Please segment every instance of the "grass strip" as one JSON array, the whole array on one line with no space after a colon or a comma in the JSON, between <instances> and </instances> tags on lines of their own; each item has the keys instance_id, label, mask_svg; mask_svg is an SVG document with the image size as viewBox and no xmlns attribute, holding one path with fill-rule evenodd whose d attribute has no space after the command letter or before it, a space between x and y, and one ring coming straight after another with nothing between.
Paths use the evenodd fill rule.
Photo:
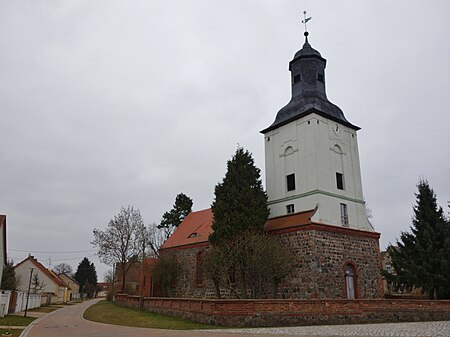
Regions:
<instances>
[{"instance_id":1,"label":"grass strip","mask_svg":"<svg viewBox=\"0 0 450 337\"><path fill-rule=\"evenodd\" d=\"M26 317L14 315L8 315L1 318L0 319L0 326L26 326L36 319L37 318L31 317Z\"/></svg>"},{"instance_id":2,"label":"grass strip","mask_svg":"<svg viewBox=\"0 0 450 337\"><path fill-rule=\"evenodd\" d=\"M23 330L13 329L9 330L5 329L0 329L0 336L4 334L6 334L6 332L10 332L12 334L9 336L14 337L19 337Z\"/></svg>"},{"instance_id":3,"label":"grass strip","mask_svg":"<svg viewBox=\"0 0 450 337\"><path fill-rule=\"evenodd\" d=\"M213 329L219 327L199 323L179 318L152 313L131 308L123 307L111 302L101 301L96 304L88 308L84 314L85 319L97 322L116 325L135 327L162 329L184 330L203 329Z\"/></svg>"},{"instance_id":4,"label":"grass strip","mask_svg":"<svg viewBox=\"0 0 450 337\"><path fill-rule=\"evenodd\" d=\"M49 313L54 311L60 308L62 308L62 306L48 305L47 306L43 306L27 310L31 312L36 312Z\"/></svg>"}]
</instances>

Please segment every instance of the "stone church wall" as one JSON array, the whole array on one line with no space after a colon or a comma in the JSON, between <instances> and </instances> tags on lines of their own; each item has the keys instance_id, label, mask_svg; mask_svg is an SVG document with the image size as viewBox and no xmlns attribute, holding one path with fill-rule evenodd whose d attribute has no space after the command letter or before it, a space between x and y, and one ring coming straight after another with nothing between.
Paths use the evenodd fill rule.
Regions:
<instances>
[{"instance_id":1,"label":"stone church wall","mask_svg":"<svg viewBox=\"0 0 450 337\"><path fill-rule=\"evenodd\" d=\"M382 297L382 290L380 268L380 260L378 239L375 234L325 225L314 226L310 229L299 229L278 233L285 247L293 251L298 258L293 274L280 283L278 289L278 298L309 299L347 299L345 281L345 266L350 263L356 270L356 298L369 299ZM215 298L216 294L213 284L204 273L203 284L197 284L197 255L208 247L206 243L199 246L163 251L163 254L175 254L177 260L180 267L178 277L172 290L172 296L180 298ZM235 296L226 289L221 288L221 295L225 298L234 298ZM267 285L266 297L270 297L270 286ZM237 285L239 280L235 280Z\"/></svg>"},{"instance_id":2,"label":"stone church wall","mask_svg":"<svg viewBox=\"0 0 450 337\"><path fill-rule=\"evenodd\" d=\"M315 298L326 299L330 298L339 299L347 299L345 281L345 266L350 263L355 269L356 291L356 298L362 298L366 299L382 297L381 271L378 239L371 237L357 235L356 231L348 230L350 234L340 233L341 229L333 232L334 227L330 227L329 230L301 230L279 234L284 245L298 256L295 272L279 285L279 297L286 298L311 299Z\"/></svg>"}]
</instances>

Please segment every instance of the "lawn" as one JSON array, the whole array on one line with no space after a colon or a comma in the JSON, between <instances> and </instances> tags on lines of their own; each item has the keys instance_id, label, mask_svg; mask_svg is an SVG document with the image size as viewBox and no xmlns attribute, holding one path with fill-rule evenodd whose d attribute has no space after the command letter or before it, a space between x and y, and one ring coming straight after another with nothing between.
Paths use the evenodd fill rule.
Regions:
<instances>
[{"instance_id":1,"label":"lawn","mask_svg":"<svg viewBox=\"0 0 450 337\"><path fill-rule=\"evenodd\" d=\"M101 301L87 309L87 311L83 314L85 319L97 322L125 326L150 328L182 330L203 329L213 329L217 327L178 318L167 316L157 314L119 306L111 302Z\"/></svg>"},{"instance_id":2,"label":"lawn","mask_svg":"<svg viewBox=\"0 0 450 337\"><path fill-rule=\"evenodd\" d=\"M14 315L7 315L7 316L0 318L0 326L26 326L36 319L37 318L31 317L26 317Z\"/></svg>"},{"instance_id":3,"label":"lawn","mask_svg":"<svg viewBox=\"0 0 450 337\"><path fill-rule=\"evenodd\" d=\"M12 330L0 329L0 336L8 331L11 333L11 337L19 337L23 330L20 330L16 329Z\"/></svg>"},{"instance_id":4,"label":"lawn","mask_svg":"<svg viewBox=\"0 0 450 337\"><path fill-rule=\"evenodd\" d=\"M39 307L31 309L30 309L27 311L34 312L38 312L49 313L63 307L64 306L50 305L46 305L44 306Z\"/></svg>"}]
</instances>

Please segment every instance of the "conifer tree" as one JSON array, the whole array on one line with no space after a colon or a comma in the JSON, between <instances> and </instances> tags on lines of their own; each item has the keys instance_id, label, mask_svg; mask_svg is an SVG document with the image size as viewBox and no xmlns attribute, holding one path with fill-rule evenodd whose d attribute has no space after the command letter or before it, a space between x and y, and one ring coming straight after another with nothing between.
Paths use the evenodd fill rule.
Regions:
<instances>
[{"instance_id":1,"label":"conifer tree","mask_svg":"<svg viewBox=\"0 0 450 337\"><path fill-rule=\"evenodd\" d=\"M18 289L17 288L19 281L15 273L14 264L13 260L7 260L6 263L3 268L3 271L1 283L1 289L6 290L10 290L14 291Z\"/></svg>"},{"instance_id":2,"label":"conifer tree","mask_svg":"<svg viewBox=\"0 0 450 337\"><path fill-rule=\"evenodd\" d=\"M165 234L165 240L173 233L174 229L178 227L187 215L192 211L192 207L193 203L192 199L183 193L179 193L176 197L173 207L170 211L164 213L162 217L161 223L156 227L159 229L163 229Z\"/></svg>"},{"instance_id":3,"label":"conifer tree","mask_svg":"<svg viewBox=\"0 0 450 337\"><path fill-rule=\"evenodd\" d=\"M269 213L267 206L267 196L263 188L260 176L260 169L256 167L250 152L239 147L232 159L227 162L227 172L222 182L215 186L215 199L212 205L212 210L214 217L212 227L213 231L208 240L213 244L220 243L221 241L231 239L237 235L246 231L252 231L262 232Z\"/></svg>"},{"instance_id":4,"label":"conifer tree","mask_svg":"<svg viewBox=\"0 0 450 337\"><path fill-rule=\"evenodd\" d=\"M267 206L267 195L263 189L260 177L260 170L255 166L254 161L250 153L242 148L238 148L234 156L227 163L227 172L222 182L215 186L215 199L212 205L213 219L212 227L213 233L208 237L214 249L221 245L231 242L245 241L245 235L251 235L251 233L258 233L262 234L264 225L268 217L269 213ZM242 249L234 252L234 258L235 262L233 268L239 274L240 296L247 299L247 274L249 263L246 245L237 245ZM218 288L217 282L215 281L216 288Z\"/></svg>"},{"instance_id":5,"label":"conifer tree","mask_svg":"<svg viewBox=\"0 0 450 337\"><path fill-rule=\"evenodd\" d=\"M75 280L79 283L80 287L80 293L85 293L89 297L93 297L95 290L97 286L97 275L95 266L86 256L79 264L76 272L74 276Z\"/></svg>"},{"instance_id":6,"label":"conifer tree","mask_svg":"<svg viewBox=\"0 0 450 337\"><path fill-rule=\"evenodd\" d=\"M397 247L393 247L389 250L392 257L392 262L398 278L397 282L405 285L409 288L414 287L420 288L429 295L429 299L438 298L449 298L450 294L450 272L449 268L450 248L450 224L444 217L442 208L437 205L435 193L426 180L421 180L417 186L418 190L410 232L402 232L399 240L397 240Z\"/></svg>"}]
</instances>

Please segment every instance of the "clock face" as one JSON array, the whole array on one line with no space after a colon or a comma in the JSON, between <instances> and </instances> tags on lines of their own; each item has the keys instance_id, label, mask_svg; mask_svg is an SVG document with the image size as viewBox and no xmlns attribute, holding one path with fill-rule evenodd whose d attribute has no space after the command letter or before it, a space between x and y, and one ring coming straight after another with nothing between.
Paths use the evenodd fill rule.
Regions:
<instances>
[{"instance_id":1,"label":"clock face","mask_svg":"<svg viewBox=\"0 0 450 337\"><path fill-rule=\"evenodd\" d=\"M341 129L338 124L335 124L332 129L333 133L337 136L339 136L340 135Z\"/></svg>"}]
</instances>

